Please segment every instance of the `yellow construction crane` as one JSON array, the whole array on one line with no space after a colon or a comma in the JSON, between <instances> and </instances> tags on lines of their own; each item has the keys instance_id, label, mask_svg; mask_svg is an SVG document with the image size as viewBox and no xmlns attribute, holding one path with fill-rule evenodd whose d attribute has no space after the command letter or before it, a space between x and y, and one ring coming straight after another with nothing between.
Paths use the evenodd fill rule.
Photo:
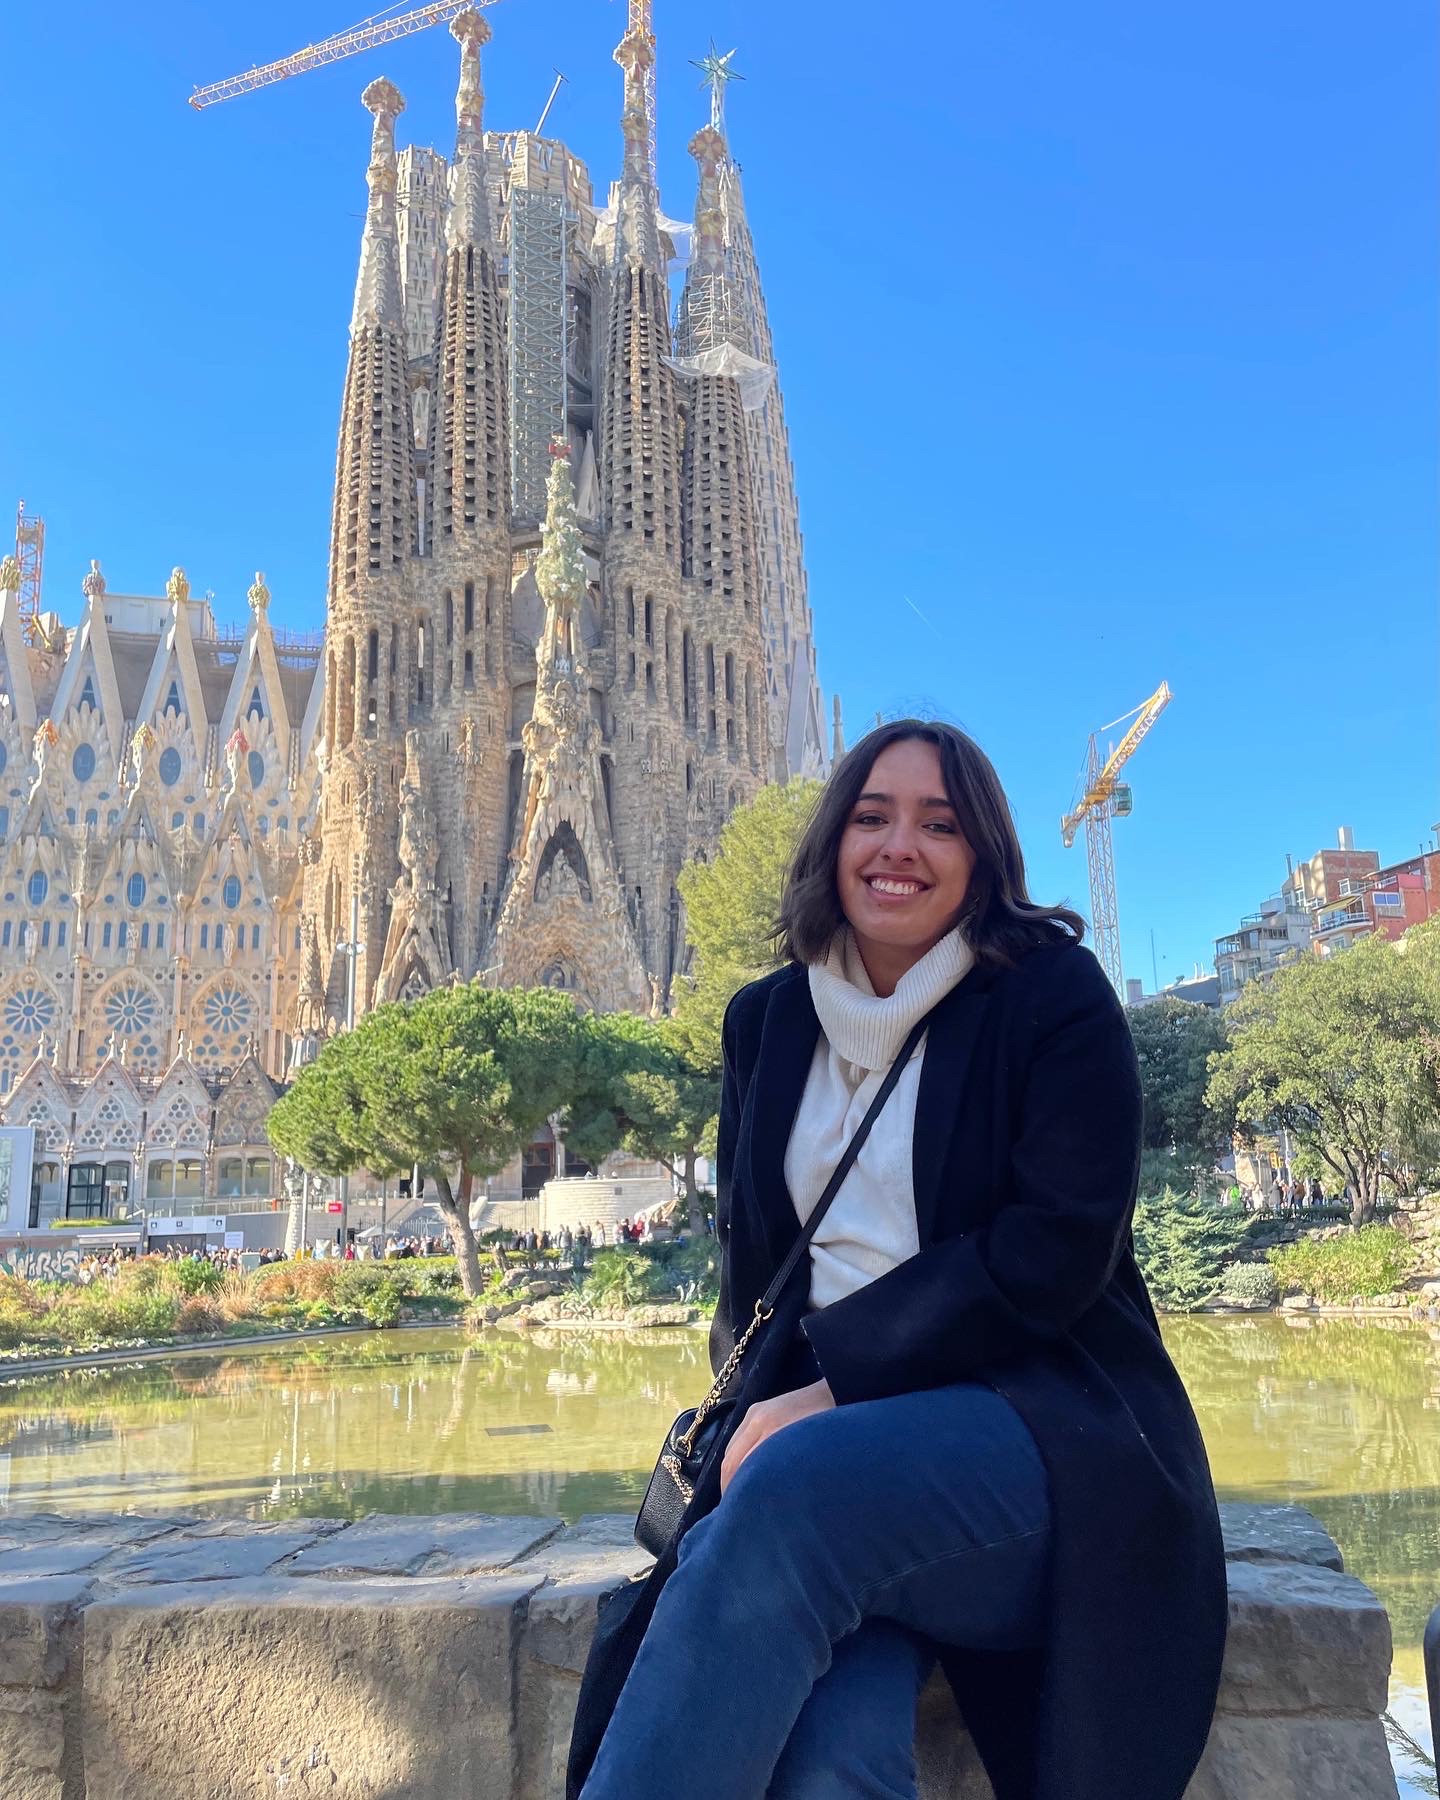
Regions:
<instances>
[{"instance_id":1,"label":"yellow construction crane","mask_svg":"<svg viewBox=\"0 0 1440 1800\"><path fill-rule=\"evenodd\" d=\"M464 11L496 4L496 0L438 0L399 14L391 7L338 34L268 64L194 90L188 103L198 111L211 105L428 28L449 22Z\"/></svg>"},{"instance_id":2,"label":"yellow construction crane","mask_svg":"<svg viewBox=\"0 0 1440 1800\"><path fill-rule=\"evenodd\" d=\"M1129 784L1119 781L1119 774L1173 697L1168 683L1163 683L1140 707L1099 729L1101 733L1133 719L1121 741L1101 763L1097 731L1089 739L1081 799L1061 820L1062 842L1069 849L1081 824L1085 827L1094 950L1121 999L1125 997L1110 819L1129 815L1133 809L1133 794Z\"/></svg>"}]
</instances>

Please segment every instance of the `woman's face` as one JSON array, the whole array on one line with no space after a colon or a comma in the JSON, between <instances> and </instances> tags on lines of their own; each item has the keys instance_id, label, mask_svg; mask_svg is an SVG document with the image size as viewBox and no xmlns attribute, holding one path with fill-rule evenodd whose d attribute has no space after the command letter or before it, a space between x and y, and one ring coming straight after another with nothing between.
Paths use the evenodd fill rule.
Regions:
<instances>
[{"instance_id":1,"label":"woman's face","mask_svg":"<svg viewBox=\"0 0 1440 1800\"><path fill-rule=\"evenodd\" d=\"M863 956L868 946L917 961L955 924L972 876L976 858L948 799L937 748L923 739L903 739L888 746L876 758L841 836L836 879L840 904Z\"/></svg>"}]
</instances>

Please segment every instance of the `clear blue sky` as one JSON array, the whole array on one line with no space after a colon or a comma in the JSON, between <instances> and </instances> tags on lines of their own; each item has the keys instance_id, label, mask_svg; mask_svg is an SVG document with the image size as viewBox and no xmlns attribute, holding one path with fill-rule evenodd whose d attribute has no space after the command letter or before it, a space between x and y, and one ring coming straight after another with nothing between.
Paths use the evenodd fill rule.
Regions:
<instances>
[{"instance_id":1,"label":"clear blue sky","mask_svg":"<svg viewBox=\"0 0 1440 1800\"><path fill-rule=\"evenodd\" d=\"M1428 0L1391 0L1362 14L1334 0L1179 8L1113 0L867 5L657 0L661 189L668 212L689 215L694 175L684 144L705 113L688 58L739 44L729 126L745 177L784 380L825 688L840 691L852 737L879 709L936 708L968 726L991 752L1015 801L1037 896L1087 900L1082 850L1062 852L1057 829L1089 733L1170 680L1177 698L1132 766L1136 812L1114 830L1127 970L1150 981L1152 929L1162 981L1211 956L1213 938L1280 884L1286 852L1308 856L1345 823L1389 860L1413 853L1440 815L1437 767L1435 19ZM255 567L267 570L277 623L320 625L334 447L369 136L359 90L383 72L408 96L400 140L450 145L454 46L439 29L196 115L189 90L351 24L343 0L126 8L79 1L15 12L7 23L6 127L11 171L0 343L0 507L21 496L48 521L47 598L73 620L87 558L99 555L113 590L159 592L174 562L234 620ZM549 125L588 160L600 194L619 165L619 0L503 0L484 66L491 124L534 125L557 63L570 78Z\"/></svg>"}]
</instances>

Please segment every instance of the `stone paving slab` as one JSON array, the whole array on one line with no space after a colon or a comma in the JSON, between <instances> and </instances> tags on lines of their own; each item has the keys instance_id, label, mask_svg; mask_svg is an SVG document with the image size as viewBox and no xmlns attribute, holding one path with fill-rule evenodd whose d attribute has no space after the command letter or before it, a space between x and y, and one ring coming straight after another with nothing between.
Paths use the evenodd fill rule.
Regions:
<instances>
[{"instance_id":1,"label":"stone paving slab","mask_svg":"<svg viewBox=\"0 0 1440 1800\"><path fill-rule=\"evenodd\" d=\"M206 1538L178 1535L155 1542L105 1569L106 1579L124 1585L140 1583L180 1583L236 1580L263 1575L288 1558L319 1541L319 1534L311 1527L287 1527L257 1531L247 1536L229 1535Z\"/></svg>"},{"instance_id":2,"label":"stone paving slab","mask_svg":"<svg viewBox=\"0 0 1440 1800\"><path fill-rule=\"evenodd\" d=\"M321 1575L341 1579L362 1576L455 1576L505 1569L562 1529L561 1519L517 1516L465 1515L419 1516L374 1514L308 1549L295 1558L287 1572L294 1576Z\"/></svg>"},{"instance_id":3,"label":"stone paving slab","mask_svg":"<svg viewBox=\"0 0 1440 1800\"><path fill-rule=\"evenodd\" d=\"M1276 1504L1227 1503L1219 1508L1226 1560L1252 1560L1273 1559L1302 1562L1343 1572L1344 1563L1340 1549L1316 1518L1303 1507Z\"/></svg>"},{"instance_id":4,"label":"stone paving slab","mask_svg":"<svg viewBox=\"0 0 1440 1800\"><path fill-rule=\"evenodd\" d=\"M196 1520L155 1516L89 1515L60 1515L49 1513L8 1515L0 1520L0 1551L62 1541L77 1541L89 1533L101 1532L113 1543L142 1541L170 1530L194 1527Z\"/></svg>"},{"instance_id":5,"label":"stone paving slab","mask_svg":"<svg viewBox=\"0 0 1440 1800\"><path fill-rule=\"evenodd\" d=\"M350 1528L348 1520L319 1518L298 1520L254 1521L244 1518L228 1517L187 1523L183 1527L183 1536L188 1539L207 1539L275 1534L305 1528L320 1538Z\"/></svg>"}]
</instances>

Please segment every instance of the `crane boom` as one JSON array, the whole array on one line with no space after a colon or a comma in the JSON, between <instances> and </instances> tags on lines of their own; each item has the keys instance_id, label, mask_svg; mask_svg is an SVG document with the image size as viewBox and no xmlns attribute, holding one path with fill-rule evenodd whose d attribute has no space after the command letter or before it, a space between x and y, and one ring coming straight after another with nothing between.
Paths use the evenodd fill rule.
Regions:
<instances>
[{"instance_id":1,"label":"crane boom","mask_svg":"<svg viewBox=\"0 0 1440 1800\"><path fill-rule=\"evenodd\" d=\"M197 110L338 60L438 24L447 24L463 11L495 4L495 0L434 0L430 3L388 18L376 16L348 30L311 45L278 60L194 90L188 104Z\"/></svg>"},{"instance_id":2,"label":"crane boom","mask_svg":"<svg viewBox=\"0 0 1440 1800\"><path fill-rule=\"evenodd\" d=\"M1101 767L1092 734L1085 790L1079 803L1062 821L1062 838L1066 848L1072 845L1076 831L1088 816L1107 804L1113 795L1120 772L1173 698L1168 682L1162 682L1160 686L1138 710L1138 715L1118 746L1114 748Z\"/></svg>"},{"instance_id":3,"label":"crane boom","mask_svg":"<svg viewBox=\"0 0 1440 1800\"><path fill-rule=\"evenodd\" d=\"M1173 697L1168 683L1164 683L1139 707L1126 734L1101 763L1096 732L1089 738L1083 793L1077 805L1061 819L1062 840L1066 848L1072 847L1078 829L1084 825L1091 901L1091 920L1096 954L1118 994L1124 996L1117 899L1110 825L1112 813L1129 811L1128 791L1122 790L1117 777Z\"/></svg>"}]
</instances>

